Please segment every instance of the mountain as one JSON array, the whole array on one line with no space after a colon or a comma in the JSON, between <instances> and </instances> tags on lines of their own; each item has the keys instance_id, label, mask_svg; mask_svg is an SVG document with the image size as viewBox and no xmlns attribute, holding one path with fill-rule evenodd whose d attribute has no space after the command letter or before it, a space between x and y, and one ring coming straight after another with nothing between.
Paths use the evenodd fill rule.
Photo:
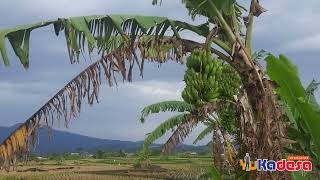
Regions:
<instances>
[{"instance_id":1,"label":"mountain","mask_svg":"<svg viewBox=\"0 0 320 180\"><path fill-rule=\"evenodd\" d=\"M144 141L139 141L135 142L131 141L125 141L105 139L96 138L63 131L52 129L52 137L49 141L47 129L39 129L39 143L34 150L38 154L58 153L69 152L74 152L79 150L93 152L100 150L110 151L117 152L123 150L126 152L136 152L140 150ZM176 152L191 151L198 152L202 152L208 148L201 146L195 146L180 144L175 149ZM19 124L9 127L0 127L0 142L1 142L13 132L20 125ZM153 144L152 147L154 149L161 149L161 144Z\"/></svg>"}]
</instances>

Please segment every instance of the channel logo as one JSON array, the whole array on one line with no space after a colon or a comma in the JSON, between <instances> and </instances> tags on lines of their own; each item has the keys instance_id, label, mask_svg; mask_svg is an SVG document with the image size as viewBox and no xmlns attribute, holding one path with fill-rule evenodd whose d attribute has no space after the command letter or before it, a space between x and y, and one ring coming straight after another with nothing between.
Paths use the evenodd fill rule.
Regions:
<instances>
[{"instance_id":1,"label":"channel logo","mask_svg":"<svg viewBox=\"0 0 320 180\"><path fill-rule=\"evenodd\" d=\"M277 171L301 171L299 170L308 171L312 171L312 163L309 158L308 156L288 156L288 160L284 159L277 161L265 159L258 159L254 161L251 161L250 158L249 153L246 153L245 158L240 160L240 165L244 171L256 171L254 170L261 171L272 171L270 172Z\"/></svg>"}]
</instances>

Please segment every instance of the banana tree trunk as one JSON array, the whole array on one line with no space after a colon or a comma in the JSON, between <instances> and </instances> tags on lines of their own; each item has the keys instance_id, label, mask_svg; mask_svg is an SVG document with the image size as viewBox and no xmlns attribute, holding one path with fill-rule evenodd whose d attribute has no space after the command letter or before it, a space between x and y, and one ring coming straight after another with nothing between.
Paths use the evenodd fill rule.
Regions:
<instances>
[{"instance_id":1,"label":"banana tree trunk","mask_svg":"<svg viewBox=\"0 0 320 180\"><path fill-rule=\"evenodd\" d=\"M279 98L275 93L276 83L267 79L261 66L252 61L246 49L238 42L236 42L232 54L232 59L224 59L237 70L242 79L243 87L238 103L239 108L241 112L241 129L242 141L246 147L246 151L250 154L252 160L259 158L263 158L277 161L285 157L282 146L283 142L280 140L287 137L285 124L282 119L284 114L283 108L280 104ZM271 177L271 173L267 172L253 171L249 173L251 178L249 179L290 179L288 173L284 172L273 172ZM202 47L198 44L190 41L185 41L186 49L191 49L195 47Z\"/></svg>"},{"instance_id":2,"label":"banana tree trunk","mask_svg":"<svg viewBox=\"0 0 320 180\"><path fill-rule=\"evenodd\" d=\"M214 123L213 128L212 145L212 155L215 167L221 172L223 165L224 160L223 160L222 156L223 152L223 146L221 134L220 130L217 124Z\"/></svg>"},{"instance_id":3,"label":"banana tree trunk","mask_svg":"<svg viewBox=\"0 0 320 180\"><path fill-rule=\"evenodd\" d=\"M233 65L238 71L243 79L244 87L242 90L238 103L241 110L241 128L242 140L246 147L247 153L249 153L251 159L254 160L259 158L264 159L268 159L277 161L283 159L283 151L281 139L286 136L285 129L285 125L282 120L284 113L282 106L279 103L279 98L275 93L276 84L266 78L259 66L249 60L245 52L240 47L233 60ZM289 179L289 175L284 172L272 172L274 173L259 171L252 171L249 173L250 179Z\"/></svg>"}]
</instances>

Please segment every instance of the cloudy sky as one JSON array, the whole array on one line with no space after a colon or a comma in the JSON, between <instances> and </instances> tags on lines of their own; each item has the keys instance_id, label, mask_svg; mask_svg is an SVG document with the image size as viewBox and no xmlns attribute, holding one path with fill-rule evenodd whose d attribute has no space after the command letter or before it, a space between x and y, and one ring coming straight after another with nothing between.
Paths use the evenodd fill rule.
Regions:
<instances>
[{"instance_id":1,"label":"cloudy sky","mask_svg":"<svg viewBox=\"0 0 320 180\"><path fill-rule=\"evenodd\" d=\"M164 114L157 116L152 116L144 125L138 122L139 113L145 105L164 100L180 99L180 93L183 88L182 79L185 67L174 63L163 64L159 69L158 64L147 64L144 79L138 78L133 83L121 84L117 87L110 88L105 85L101 89L100 103L84 109L79 119L73 121L69 129L63 129L68 131L101 138L125 140L142 140L147 133L172 114ZM31 41L30 69L25 71L9 49L13 61L9 67L4 67L0 60L0 126L8 126L25 121L54 94L86 66L92 62L84 61L77 65L70 65L64 37L55 37L52 26L41 30L33 31ZM299 67L303 83L307 85L313 78L320 79L319 65L320 45L320 25L318 21L320 17L320 0L309 0L305 2L286 0L260 0L261 4L269 11L255 21L254 50L264 49L275 54L287 54ZM192 22L179 0L164 0L161 7L151 5L151 0L59 0L2 0L0 8L0 28L5 28L17 25L58 18L83 15L122 14L137 14L166 16L172 18ZM203 127L199 126L186 142L190 143L197 133ZM193 35L185 34L186 38L198 38ZM203 19L197 19L195 23L203 22ZM163 142L163 138L158 142Z\"/></svg>"}]
</instances>

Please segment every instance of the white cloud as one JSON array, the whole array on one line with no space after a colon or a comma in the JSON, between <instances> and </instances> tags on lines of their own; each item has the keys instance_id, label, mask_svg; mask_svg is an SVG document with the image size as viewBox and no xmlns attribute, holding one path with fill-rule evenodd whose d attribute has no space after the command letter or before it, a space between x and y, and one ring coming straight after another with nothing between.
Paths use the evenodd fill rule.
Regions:
<instances>
[{"instance_id":1,"label":"white cloud","mask_svg":"<svg viewBox=\"0 0 320 180\"><path fill-rule=\"evenodd\" d=\"M286 52L302 52L319 51L320 49L320 34L314 34L314 35L296 39L288 42L283 45L278 49L280 49Z\"/></svg>"},{"instance_id":2,"label":"white cloud","mask_svg":"<svg viewBox=\"0 0 320 180\"><path fill-rule=\"evenodd\" d=\"M15 103L28 102L32 102L40 100L38 99L44 99L48 96L43 93L49 90L47 89L51 89L55 86L54 85L49 83L43 82L36 82L20 83L4 82L0 82L0 90L1 104Z\"/></svg>"},{"instance_id":3,"label":"white cloud","mask_svg":"<svg viewBox=\"0 0 320 180\"><path fill-rule=\"evenodd\" d=\"M181 91L183 90L185 84L181 81L175 81L171 80L167 81L163 80L146 80L144 81L137 81L130 83L124 83L126 84L119 83L118 87L109 88L105 85L101 90L100 103L93 106L94 108L84 107L79 120L73 122L69 130L78 133L96 137L126 140L141 140L145 138L145 134L150 132L162 122L175 113L162 113L151 115L148 119L146 123L142 124L139 121L140 113L143 107L150 104L168 100L180 100ZM90 124L90 128L87 126L89 122L95 122Z\"/></svg>"},{"instance_id":4,"label":"white cloud","mask_svg":"<svg viewBox=\"0 0 320 180\"><path fill-rule=\"evenodd\" d=\"M181 99L181 93L184 87L184 82L182 81L173 81L153 80L146 80L148 81L143 81L130 83L120 86L120 88L125 88L127 92L136 92L130 95L139 96L139 98L149 99L160 100L172 100Z\"/></svg>"}]
</instances>

